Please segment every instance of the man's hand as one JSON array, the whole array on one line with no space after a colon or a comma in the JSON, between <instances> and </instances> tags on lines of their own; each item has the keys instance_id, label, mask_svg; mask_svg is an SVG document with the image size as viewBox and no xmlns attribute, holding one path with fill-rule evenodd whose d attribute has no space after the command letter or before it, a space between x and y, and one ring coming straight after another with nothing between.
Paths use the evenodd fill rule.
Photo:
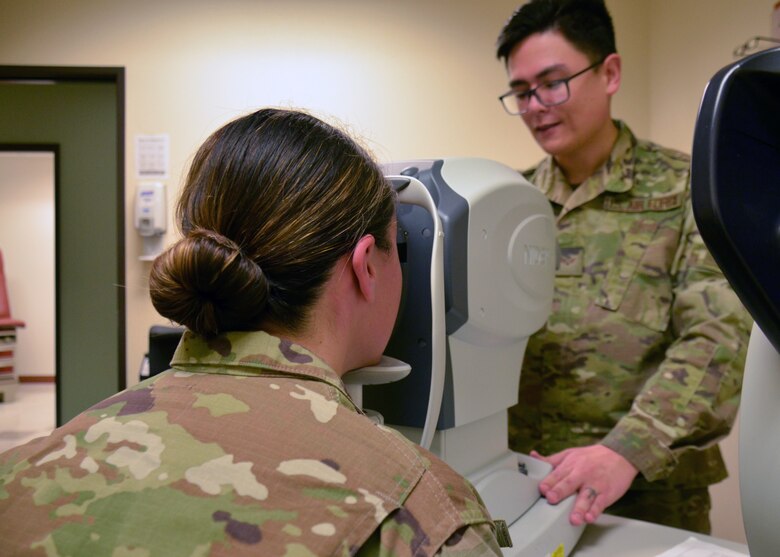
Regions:
<instances>
[{"instance_id":1,"label":"man's hand","mask_svg":"<svg viewBox=\"0 0 780 557\"><path fill-rule=\"evenodd\" d=\"M540 483L540 492L552 504L556 504L574 493L579 492L570 517L571 524L578 526L584 523L593 523L606 508L623 496L630 486L638 471L627 459L603 445L592 445L584 447L569 449L544 457L532 450L531 455L552 465L554 470Z\"/></svg>"}]
</instances>

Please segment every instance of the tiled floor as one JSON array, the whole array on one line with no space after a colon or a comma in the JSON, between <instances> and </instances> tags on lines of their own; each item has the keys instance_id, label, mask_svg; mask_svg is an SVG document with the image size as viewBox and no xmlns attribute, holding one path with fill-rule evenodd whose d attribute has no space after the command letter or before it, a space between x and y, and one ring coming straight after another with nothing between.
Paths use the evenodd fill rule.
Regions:
<instances>
[{"instance_id":1,"label":"tiled floor","mask_svg":"<svg viewBox=\"0 0 780 557\"><path fill-rule=\"evenodd\" d=\"M50 433L55 428L55 385L51 383L23 383L18 386L14 400L0 403L0 452L24 443L36 437Z\"/></svg>"}]
</instances>

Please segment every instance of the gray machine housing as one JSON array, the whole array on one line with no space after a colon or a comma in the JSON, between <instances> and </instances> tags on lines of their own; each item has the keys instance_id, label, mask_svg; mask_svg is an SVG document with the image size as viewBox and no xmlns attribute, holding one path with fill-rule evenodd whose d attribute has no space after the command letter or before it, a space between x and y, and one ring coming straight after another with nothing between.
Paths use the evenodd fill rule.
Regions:
<instances>
[{"instance_id":1,"label":"gray machine housing","mask_svg":"<svg viewBox=\"0 0 780 557\"><path fill-rule=\"evenodd\" d=\"M516 171L494 161L472 158L450 158L434 160L399 162L384 166L385 173L417 178L428 189L437 207L444 232L444 291L446 316L447 360L444 391L437 429L446 430L506 409L516 403L520 366L528 336L545 324L551 308L556 249L554 220L547 200ZM400 204L398 208L399 250L404 280L403 296L395 328L385 353L411 365L413 372L397 383L364 387L363 398L365 406L381 413L388 424L422 428L427 407L433 339L430 318L430 290L421 287L430 273L433 225L431 216L421 207ZM476 361L481 370L470 366L467 373L458 373L463 366ZM491 400L480 401L480 392ZM475 405L463 403L467 396ZM496 366L512 368L496 370Z\"/></svg>"},{"instance_id":2,"label":"gray machine housing","mask_svg":"<svg viewBox=\"0 0 780 557\"><path fill-rule=\"evenodd\" d=\"M416 286L426 284L425 278L430 275L433 229L432 216L420 206L399 204L397 208L399 257L401 261L403 283L402 298L395 326L385 354L409 364L413 370L430 370L432 358L431 290ZM386 173L417 178L428 189L438 209L445 237L444 248L444 268L445 318L447 335L459 328L468 320L467 289L467 239L469 210L468 203L446 183L441 174L444 160L401 163L384 169ZM414 372L401 381L381 385L363 386L363 400L365 406L381 413L387 423L423 428L426 414L432 374ZM451 361L448 357L444 391L437 429L446 429L454 426Z\"/></svg>"}]
</instances>

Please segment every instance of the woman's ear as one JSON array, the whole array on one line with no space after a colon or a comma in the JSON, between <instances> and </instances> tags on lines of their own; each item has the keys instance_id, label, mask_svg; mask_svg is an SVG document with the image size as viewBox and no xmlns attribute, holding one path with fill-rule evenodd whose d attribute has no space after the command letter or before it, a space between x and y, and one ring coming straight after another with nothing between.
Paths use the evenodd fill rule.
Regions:
<instances>
[{"instance_id":1,"label":"woman's ear","mask_svg":"<svg viewBox=\"0 0 780 557\"><path fill-rule=\"evenodd\" d=\"M361 237L353 251L351 259L352 270L355 276L360 295L370 302L374 301L376 294L376 270L372 261L373 252L377 249L375 239L371 234Z\"/></svg>"},{"instance_id":2,"label":"woman's ear","mask_svg":"<svg viewBox=\"0 0 780 557\"><path fill-rule=\"evenodd\" d=\"M603 63L605 76L606 76L606 93L611 96L615 94L619 89L621 81L621 73L622 61L620 55L616 53L612 53L606 57Z\"/></svg>"}]
</instances>

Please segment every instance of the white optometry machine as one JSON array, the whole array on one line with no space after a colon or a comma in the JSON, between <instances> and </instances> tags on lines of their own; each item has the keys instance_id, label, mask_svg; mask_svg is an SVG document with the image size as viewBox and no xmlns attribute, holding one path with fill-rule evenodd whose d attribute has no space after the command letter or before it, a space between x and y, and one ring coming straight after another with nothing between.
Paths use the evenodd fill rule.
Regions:
<instances>
[{"instance_id":1,"label":"white optometry machine","mask_svg":"<svg viewBox=\"0 0 780 557\"><path fill-rule=\"evenodd\" d=\"M398 242L405 286L398 318L386 352L386 367L393 369L385 379L380 367L348 373L344 378L355 400L414 441L431 450L473 482L494 518L507 522L514 546L505 550L506 555L536 557L568 555L583 531L567 521L575 498L554 506L539 496L538 483L551 469L545 462L509 451L507 440L507 408L516 404L522 361L528 337L544 325L550 313L556 260L555 222L548 200L515 170L497 162L472 157L386 164L385 171L399 193Z\"/></svg>"}]
</instances>

